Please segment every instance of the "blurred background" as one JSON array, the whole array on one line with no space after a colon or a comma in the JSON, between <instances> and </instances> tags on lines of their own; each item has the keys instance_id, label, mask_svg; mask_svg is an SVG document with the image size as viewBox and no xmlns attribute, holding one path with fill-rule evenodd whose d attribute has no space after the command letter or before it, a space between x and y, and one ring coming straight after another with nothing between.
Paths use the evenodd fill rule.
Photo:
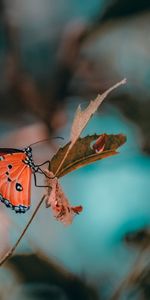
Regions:
<instances>
[{"instance_id":1,"label":"blurred background","mask_svg":"<svg viewBox=\"0 0 150 300\"><path fill-rule=\"evenodd\" d=\"M70 129L74 113L79 103L85 108L89 101L126 76L127 84L113 92L105 101L89 123L83 135L98 133L116 134L122 133L127 135L127 142L120 150L120 154L82 168L64 177L61 182L65 192L73 205L81 204L84 208L83 213L76 217L70 227L65 227L54 219L49 209L42 207L11 260L0 269L0 299L15 300L58 299L62 300L75 299L111 299L113 292L132 267L143 240L149 235L148 229L150 222L150 204L149 200L150 188L149 180L150 168L150 38L150 2L146 0L91 0L82 1L66 0L0 0L0 147L19 148L50 137L50 143L42 143L32 148L37 161L43 161L51 157L63 142L51 138L58 135L64 137L64 143L68 142ZM33 183L31 209L24 215L17 215L0 203L0 256L2 257L15 242L31 215L44 192L42 188L35 188ZM150 272L147 266L147 273L138 284L132 286L132 292L120 299L150 299Z\"/></svg>"}]
</instances>

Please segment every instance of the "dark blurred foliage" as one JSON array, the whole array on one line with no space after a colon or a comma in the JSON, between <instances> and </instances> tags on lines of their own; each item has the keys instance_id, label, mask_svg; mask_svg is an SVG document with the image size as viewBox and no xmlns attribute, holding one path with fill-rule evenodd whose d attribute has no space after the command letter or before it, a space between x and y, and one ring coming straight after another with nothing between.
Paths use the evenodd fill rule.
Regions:
<instances>
[{"instance_id":1,"label":"dark blurred foliage","mask_svg":"<svg viewBox=\"0 0 150 300\"><path fill-rule=\"evenodd\" d=\"M140 248L146 248L150 246L150 229L148 228L144 228L134 232L130 232L125 235L125 241L128 245Z\"/></svg>"},{"instance_id":2,"label":"dark blurred foliage","mask_svg":"<svg viewBox=\"0 0 150 300\"><path fill-rule=\"evenodd\" d=\"M110 97L110 103L117 106L120 109L124 116L137 125L141 132L141 147L144 152L149 155L150 151L150 99L144 100L145 96L144 93L140 102L138 98L134 93L122 92L121 94ZM91 27L88 33L87 40L93 42L91 37L95 35L95 38L100 38L101 33L106 30L108 24L111 20L110 30L117 22L119 20L123 21L124 19L131 20L135 16L139 15L143 13L147 14L150 10L150 2L146 0L142 1L138 1L134 0L133 1L123 0L116 0L112 1L108 1L104 10L95 23ZM88 84L82 87L81 88L81 94L83 93L84 96L88 97L88 93L91 96L100 89L101 92L108 88L109 84L105 84L105 77L112 82L110 79L108 73L106 76L107 71L105 69L111 68L113 66L107 62L100 61L100 74L97 70L96 66L96 62L89 62L88 68L90 73L90 70L97 80L93 81L90 78L91 82L88 81ZM115 68L113 82L119 80L115 73ZM128 39L123 42L128 43ZM118 23L118 28L120 24L122 23ZM147 47L144 44L143 47ZM127 81L128 84L128 78Z\"/></svg>"},{"instance_id":3,"label":"dark blurred foliage","mask_svg":"<svg viewBox=\"0 0 150 300\"><path fill-rule=\"evenodd\" d=\"M16 255L11 258L9 262L9 267L13 267L13 268L21 280L22 284L32 287L30 296L36 297L34 299L63 299L70 300L81 299L93 300L100 299L95 289L90 285L86 282L86 278L85 280L76 276L61 268L60 266L56 265L47 258L40 255L32 254L34 255Z\"/></svg>"},{"instance_id":4,"label":"dark blurred foliage","mask_svg":"<svg viewBox=\"0 0 150 300\"><path fill-rule=\"evenodd\" d=\"M145 153L149 155L150 153L150 121L149 123L150 117L150 102L148 99L143 105L143 103L137 100L134 96L124 93L120 96L112 97L110 101L119 108L124 115L126 117L140 128L141 134L141 147L144 152ZM121 97L121 102L120 100Z\"/></svg>"},{"instance_id":5,"label":"dark blurred foliage","mask_svg":"<svg viewBox=\"0 0 150 300\"><path fill-rule=\"evenodd\" d=\"M150 299L150 265L145 266L142 270L135 272L134 276L128 281L126 285L122 291L122 293L118 293L118 296L117 294L110 300L117 300L121 299L130 300L146 300Z\"/></svg>"},{"instance_id":6,"label":"dark blurred foliage","mask_svg":"<svg viewBox=\"0 0 150 300\"><path fill-rule=\"evenodd\" d=\"M106 87L101 80L102 75L96 74L94 67L95 61L91 61L85 57L80 56L80 51L84 44L99 28L103 31L103 26L108 20L113 19L113 21L120 18L132 16L147 10L150 8L150 2L145 0L143 1L135 1L117 0L115 1L107 1L102 10L97 10L91 22L87 22L87 26L78 26L74 32L72 31L67 35L63 29L49 48L49 57L51 56L51 52L50 48L53 48L52 66L47 77L44 76L38 79L27 71L27 67L23 62L20 41L21 34L20 29L9 23L9 19L5 15L5 2L1 1L1 32L5 46L5 65L3 77L6 85L0 90L1 108L1 117L10 117L14 119L19 118L26 111L30 115L35 117L44 121L50 134L56 128L53 128L53 115L64 108L65 102L68 95L79 96L86 95L87 98L94 96L100 91L104 90ZM143 148L148 154L150 150L149 135L149 124L150 106L148 101L144 107L134 96L125 95L121 94L118 99L112 99L111 103L118 105L126 116L138 125L142 131L143 139ZM78 85L74 89L70 89L70 84L72 79L76 73L76 66L82 71L82 81L78 80ZM95 72L95 81L85 83L87 76L91 72ZM78 88L82 84L82 91ZM120 101L123 97L127 101ZM101 73L105 72L102 66ZM114 76L111 82L116 80Z\"/></svg>"},{"instance_id":7,"label":"dark blurred foliage","mask_svg":"<svg viewBox=\"0 0 150 300\"><path fill-rule=\"evenodd\" d=\"M150 299L150 265L148 265L143 271L140 275L140 278L138 278L138 281L136 285L137 290L139 290L142 296L142 299L145 300Z\"/></svg>"},{"instance_id":8,"label":"dark blurred foliage","mask_svg":"<svg viewBox=\"0 0 150 300\"><path fill-rule=\"evenodd\" d=\"M102 17L103 18L100 18L101 21L105 21L109 19L114 19L122 17L127 17L140 13L149 9L150 9L150 2L147 0L139 1L141 0L131 0L133 1L127 0L112 0L114 1L110 1L107 8Z\"/></svg>"},{"instance_id":9,"label":"dark blurred foliage","mask_svg":"<svg viewBox=\"0 0 150 300\"><path fill-rule=\"evenodd\" d=\"M82 35L82 30L71 40L69 39L67 43L63 47L63 42L59 41L55 56L53 60L53 66L48 78L46 80L41 78L40 81L36 80L33 76L26 71L26 67L22 61L22 56L19 42L20 36L19 28L16 28L9 24L9 21L4 16L5 11L3 6L1 12L1 33L5 47L4 77L6 84L0 91L1 105L1 117L14 119L19 118L25 111L36 116L39 119L43 120L49 130L50 134L53 129L53 116L59 111L63 109L65 96L66 98L67 88L72 76L72 67L76 58L80 39L80 35ZM64 48L59 59L57 56L59 50L64 47ZM49 51L49 57L50 55L50 49Z\"/></svg>"}]
</instances>

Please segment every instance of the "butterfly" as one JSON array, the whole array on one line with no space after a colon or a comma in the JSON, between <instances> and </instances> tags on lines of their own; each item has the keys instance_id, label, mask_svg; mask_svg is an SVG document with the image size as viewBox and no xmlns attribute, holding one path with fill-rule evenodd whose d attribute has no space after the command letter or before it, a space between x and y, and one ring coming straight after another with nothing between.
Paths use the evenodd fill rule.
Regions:
<instances>
[{"instance_id":1,"label":"butterfly","mask_svg":"<svg viewBox=\"0 0 150 300\"><path fill-rule=\"evenodd\" d=\"M48 162L50 165L50 161L47 161L39 165L35 164L32 157L32 148L29 146L22 150L18 149L8 148L0 148L0 201L4 203L8 207L12 208L17 213L25 213L30 207L31 185L31 179L32 173L34 176L35 186L37 186L36 173L45 174L43 175L47 176L44 172L40 167Z\"/></svg>"}]
</instances>

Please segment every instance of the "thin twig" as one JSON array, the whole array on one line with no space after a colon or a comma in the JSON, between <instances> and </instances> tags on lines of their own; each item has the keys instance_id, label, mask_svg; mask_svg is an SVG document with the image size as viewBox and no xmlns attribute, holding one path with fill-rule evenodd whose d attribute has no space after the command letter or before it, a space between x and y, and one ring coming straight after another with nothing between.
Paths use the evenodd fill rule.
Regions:
<instances>
[{"instance_id":1,"label":"thin twig","mask_svg":"<svg viewBox=\"0 0 150 300\"><path fill-rule=\"evenodd\" d=\"M2 258L0 262L0 266L2 266L12 255L16 249L21 240L25 234L27 230L34 218L39 209L43 202L45 198L45 194L41 199L33 213L30 219L25 227L22 232L20 236L14 245Z\"/></svg>"}]
</instances>

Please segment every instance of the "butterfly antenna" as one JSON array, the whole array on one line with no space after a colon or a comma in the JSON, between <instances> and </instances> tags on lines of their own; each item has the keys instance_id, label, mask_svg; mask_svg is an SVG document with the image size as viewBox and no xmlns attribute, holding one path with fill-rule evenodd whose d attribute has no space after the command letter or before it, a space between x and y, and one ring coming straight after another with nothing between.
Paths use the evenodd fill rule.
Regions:
<instances>
[{"instance_id":1,"label":"butterfly antenna","mask_svg":"<svg viewBox=\"0 0 150 300\"><path fill-rule=\"evenodd\" d=\"M33 143L28 146L30 147L34 145L42 142L49 141L52 139L60 139L64 140L64 138L59 136L55 136L57 137L53 137L46 139L41 140Z\"/></svg>"}]
</instances>

